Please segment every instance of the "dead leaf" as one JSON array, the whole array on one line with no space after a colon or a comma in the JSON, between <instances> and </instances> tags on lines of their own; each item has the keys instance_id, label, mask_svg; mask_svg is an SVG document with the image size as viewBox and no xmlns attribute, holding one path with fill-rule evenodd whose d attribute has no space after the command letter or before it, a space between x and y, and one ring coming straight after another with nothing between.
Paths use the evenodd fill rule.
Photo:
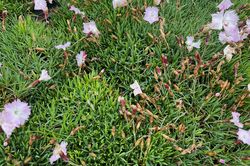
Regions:
<instances>
[{"instance_id":1,"label":"dead leaf","mask_svg":"<svg viewBox=\"0 0 250 166\"><path fill-rule=\"evenodd\" d=\"M177 151L181 151L182 153L183 149L177 145L174 145L174 147Z\"/></svg>"},{"instance_id":2,"label":"dead leaf","mask_svg":"<svg viewBox=\"0 0 250 166\"><path fill-rule=\"evenodd\" d=\"M184 133L186 129L185 125L182 123L181 123L178 128L179 132Z\"/></svg>"},{"instance_id":3,"label":"dead leaf","mask_svg":"<svg viewBox=\"0 0 250 166\"><path fill-rule=\"evenodd\" d=\"M200 143L197 145L193 144L188 148L183 150L181 154L183 155L192 153L193 151L202 146L202 144Z\"/></svg>"},{"instance_id":4,"label":"dead leaf","mask_svg":"<svg viewBox=\"0 0 250 166\"><path fill-rule=\"evenodd\" d=\"M33 146L31 145L35 142L34 141L41 139L41 137L40 136L32 135L31 135L29 139L29 146Z\"/></svg>"},{"instance_id":5,"label":"dead leaf","mask_svg":"<svg viewBox=\"0 0 250 166\"><path fill-rule=\"evenodd\" d=\"M94 158L98 157L97 156L95 153L92 152L88 154L90 155L90 156Z\"/></svg>"},{"instance_id":6,"label":"dead leaf","mask_svg":"<svg viewBox=\"0 0 250 166\"><path fill-rule=\"evenodd\" d=\"M136 147L140 144L143 139L143 137L139 138L135 143L135 147Z\"/></svg>"},{"instance_id":7,"label":"dead leaf","mask_svg":"<svg viewBox=\"0 0 250 166\"><path fill-rule=\"evenodd\" d=\"M115 135L116 129L114 125L112 128L112 129L111 133L114 138Z\"/></svg>"},{"instance_id":8,"label":"dead leaf","mask_svg":"<svg viewBox=\"0 0 250 166\"><path fill-rule=\"evenodd\" d=\"M27 157L24 161L24 165L27 165L32 159L32 157Z\"/></svg>"},{"instance_id":9,"label":"dead leaf","mask_svg":"<svg viewBox=\"0 0 250 166\"><path fill-rule=\"evenodd\" d=\"M147 136L149 137L146 139L146 146L148 149L151 143L151 136Z\"/></svg>"},{"instance_id":10,"label":"dead leaf","mask_svg":"<svg viewBox=\"0 0 250 166\"><path fill-rule=\"evenodd\" d=\"M123 131L121 131L121 135L124 140L126 137L125 132Z\"/></svg>"},{"instance_id":11,"label":"dead leaf","mask_svg":"<svg viewBox=\"0 0 250 166\"><path fill-rule=\"evenodd\" d=\"M54 145L56 143L56 139L54 138L53 138L49 141L49 145L50 144Z\"/></svg>"},{"instance_id":12,"label":"dead leaf","mask_svg":"<svg viewBox=\"0 0 250 166\"><path fill-rule=\"evenodd\" d=\"M166 139L171 142L175 142L176 140L164 134L161 135Z\"/></svg>"},{"instance_id":13,"label":"dead leaf","mask_svg":"<svg viewBox=\"0 0 250 166\"><path fill-rule=\"evenodd\" d=\"M217 155L217 153L213 151L209 151L211 152L207 152L207 155L211 157L213 157Z\"/></svg>"},{"instance_id":14,"label":"dead leaf","mask_svg":"<svg viewBox=\"0 0 250 166\"><path fill-rule=\"evenodd\" d=\"M72 136L76 134L80 129L84 129L86 127L84 126L79 126L75 128L71 131L70 135Z\"/></svg>"}]
</instances>

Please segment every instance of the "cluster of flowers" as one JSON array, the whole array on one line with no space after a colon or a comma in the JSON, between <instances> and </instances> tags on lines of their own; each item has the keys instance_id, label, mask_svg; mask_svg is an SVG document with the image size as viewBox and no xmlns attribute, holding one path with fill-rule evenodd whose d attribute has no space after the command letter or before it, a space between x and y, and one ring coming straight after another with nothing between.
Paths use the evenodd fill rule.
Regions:
<instances>
[{"instance_id":1,"label":"cluster of flowers","mask_svg":"<svg viewBox=\"0 0 250 166\"><path fill-rule=\"evenodd\" d=\"M248 34L250 34L250 28L249 26L250 20L247 20L246 22L246 26L241 29L239 29L239 17L236 12L235 10L230 10L226 11L234 4L229 0L223 0L222 3L220 3L218 7L220 11L214 14L212 14L212 23L209 25L211 29L216 30L224 30L219 33L219 39L221 43L226 44L224 43L238 42L242 41L247 38Z\"/></svg>"},{"instance_id":2,"label":"cluster of flowers","mask_svg":"<svg viewBox=\"0 0 250 166\"><path fill-rule=\"evenodd\" d=\"M223 0L218 7L220 11L216 14L212 14L212 21L210 25L209 23L209 28L215 30L225 30L219 33L219 39L223 44L228 43L240 42L246 38L250 33L250 20L248 19L245 26L240 29L238 24L239 18L236 12L233 10L225 11L230 8L234 4L229 0ZM28 119L31 113L30 105L17 99L11 103L9 103L4 106L4 110L0 114L0 126L7 136L6 140L8 140L15 129L23 125ZM239 120L240 113L236 112L232 112L233 119L231 120L239 129L237 135L238 135L238 139L247 144L250 145L250 131L243 130L243 124ZM149 23L152 24L159 21L159 9L156 6L161 4L161 0L154 0L155 6L150 7L146 7L143 19ZM56 146L50 159L50 163L52 164L61 157L64 161L68 161L66 145L67 147L67 142L62 141L60 145L56 143ZM83 32L88 36L93 36L99 38L100 33L94 20L83 24ZM45 18L47 21L48 13L47 0L34 0L34 10L41 10L44 12ZM189 52L193 50L193 48L200 48L201 42L199 39L196 43L193 36L187 36L186 45ZM77 65L80 67L84 67L87 55L85 51L80 51L80 53L76 55ZM33 87L42 81L47 81L51 79L46 70L42 70L42 73L39 79L34 81L29 87ZM143 93L139 84L136 80L130 87L132 88L135 96L144 94ZM232 58L232 54L235 54L235 49L229 45L223 50L228 61ZM128 5L128 0L113 0L113 8L124 7ZM60 49L64 50L64 56L66 60L68 56L67 49L71 44L71 42L67 42L61 45L55 46L56 49ZM74 6L70 6L69 10L74 12L74 18L77 14L84 18L85 15L86 14ZM54 0L48 0L48 3L52 3ZM7 145L7 141L5 141L5 145ZM250 91L250 84L248 87Z\"/></svg>"},{"instance_id":3,"label":"cluster of flowers","mask_svg":"<svg viewBox=\"0 0 250 166\"><path fill-rule=\"evenodd\" d=\"M239 140L246 144L250 145L250 130L246 130L242 129L244 125L241 123L240 122L240 113L236 112L232 112L232 117L234 118L229 121L235 124L234 125L238 127L239 128L237 133L238 137L238 141Z\"/></svg>"},{"instance_id":4,"label":"cluster of flowers","mask_svg":"<svg viewBox=\"0 0 250 166\"><path fill-rule=\"evenodd\" d=\"M29 105L25 102L21 102L21 100L17 99L10 103L5 104L4 109L1 113L0 111L0 126L1 128L4 132L6 136L6 140L4 143L5 146L7 146L11 135L16 128L18 128L24 124L28 119L31 113L31 110ZM39 79L35 80L34 82L30 84L30 88L35 86L42 81L47 81L51 78L46 70L42 70L42 72Z\"/></svg>"},{"instance_id":5,"label":"cluster of flowers","mask_svg":"<svg viewBox=\"0 0 250 166\"><path fill-rule=\"evenodd\" d=\"M239 29L239 17L235 10L225 11L230 8L234 4L229 0L223 0L218 6L220 12L216 13L217 14L212 14L212 22L210 23L208 28L212 30L220 30L225 29L219 35L219 39L222 44L229 43L235 43L240 42L247 38L250 33L250 19L246 20L246 25ZM240 114L237 112L232 112L233 119L229 120L232 122L239 128L237 134L239 140L246 144L250 145L250 130L246 130L242 129L244 125L239 121ZM145 13L144 20L148 21L151 24L159 20L158 13L159 9L156 7L147 7ZM194 36L188 36L186 41L186 45L189 52L193 50L193 48L200 48L201 41L194 42ZM228 44L223 51L227 61L231 61L232 57L236 52L236 48ZM133 90L134 95L142 94L141 88L137 81L133 81L135 82L130 86ZM250 84L248 84L248 91L250 91ZM120 100L122 98L119 98L119 102ZM224 162L223 160L220 162Z\"/></svg>"},{"instance_id":6,"label":"cluster of flowers","mask_svg":"<svg viewBox=\"0 0 250 166\"><path fill-rule=\"evenodd\" d=\"M239 17L236 12L235 10L227 10L234 4L229 0L223 0L218 6L219 10L220 11L212 15L212 21L209 25L209 28L213 30L224 30L219 33L219 39L222 44L229 43L229 45L226 46L224 50L224 54L226 58L227 62L231 60L234 53L235 54L236 52L236 48L230 45L231 43L235 43L240 42L247 38L247 37L250 33L250 19L246 20L246 22L245 26L240 27L239 24Z\"/></svg>"}]
</instances>

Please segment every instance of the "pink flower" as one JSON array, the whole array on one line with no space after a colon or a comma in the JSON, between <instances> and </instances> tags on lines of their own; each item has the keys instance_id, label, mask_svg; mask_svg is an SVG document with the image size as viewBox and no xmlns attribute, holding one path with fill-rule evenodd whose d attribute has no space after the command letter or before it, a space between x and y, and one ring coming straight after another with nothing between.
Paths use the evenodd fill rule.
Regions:
<instances>
[{"instance_id":1,"label":"pink flower","mask_svg":"<svg viewBox=\"0 0 250 166\"><path fill-rule=\"evenodd\" d=\"M237 131L238 139L239 140L246 144L250 145L250 131L244 130L239 128L238 133Z\"/></svg>"},{"instance_id":2,"label":"pink flower","mask_svg":"<svg viewBox=\"0 0 250 166\"><path fill-rule=\"evenodd\" d=\"M136 80L135 80L133 84L130 85L130 86L134 91L133 90L134 96L136 96L139 94L142 94L142 90L141 90L140 86Z\"/></svg>"},{"instance_id":3,"label":"pink flower","mask_svg":"<svg viewBox=\"0 0 250 166\"><path fill-rule=\"evenodd\" d=\"M234 118L229 121L235 124L234 125L240 128L244 127L243 126L242 122L241 124L240 122L240 118L239 120L240 114L241 113L236 112L232 112L232 117Z\"/></svg>"},{"instance_id":4,"label":"pink flower","mask_svg":"<svg viewBox=\"0 0 250 166\"><path fill-rule=\"evenodd\" d=\"M200 48L201 41L200 40L196 42L194 42L194 37L192 36L188 36L186 42L187 48L189 52L193 50L193 48Z\"/></svg>"},{"instance_id":5,"label":"pink flower","mask_svg":"<svg viewBox=\"0 0 250 166\"><path fill-rule=\"evenodd\" d=\"M159 9L156 7L147 7L145 10L145 14L143 19L151 24L155 22L159 21L159 17L158 15Z\"/></svg>"},{"instance_id":6,"label":"pink flower","mask_svg":"<svg viewBox=\"0 0 250 166\"><path fill-rule=\"evenodd\" d=\"M97 38L100 34L100 31L98 30L95 22L93 21L91 21L87 23L83 23L83 30L84 28L83 32L87 35L89 35L87 36L94 34Z\"/></svg>"},{"instance_id":7,"label":"pink flower","mask_svg":"<svg viewBox=\"0 0 250 166\"><path fill-rule=\"evenodd\" d=\"M14 129L18 126L8 121L9 118L5 118L9 115L6 114L6 111L2 111L4 112L0 112L0 125L2 129L6 135L7 139L10 138L10 137L14 130Z\"/></svg>"},{"instance_id":8,"label":"pink flower","mask_svg":"<svg viewBox=\"0 0 250 166\"><path fill-rule=\"evenodd\" d=\"M84 16L85 14L86 13L82 12L77 8L73 5L71 6L70 6L69 10L75 12L73 13L78 14Z\"/></svg>"},{"instance_id":9,"label":"pink flower","mask_svg":"<svg viewBox=\"0 0 250 166\"><path fill-rule=\"evenodd\" d=\"M220 159L219 161L221 164L225 164L225 160L224 159Z\"/></svg>"},{"instance_id":10,"label":"pink flower","mask_svg":"<svg viewBox=\"0 0 250 166\"><path fill-rule=\"evenodd\" d=\"M229 9L233 4L230 0L224 0L217 6L221 12L222 11Z\"/></svg>"},{"instance_id":11,"label":"pink flower","mask_svg":"<svg viewBox=\"0 0 250 166\"><path fill-rule=\"evenodd\" d=\"M55 46L56 49L63 49L65 52L66 48L68 48L71 44L71 42L67 42L64 44Z\"/></svg>"},{"instance_id":12,"label":"pink flower","mask_svg":"<svg viewBox=\"0 0 250 166\"><path fill-rule=\"evenodd\" d=\"M231 45L227 45L224 49L223 51L224 53L224 57L225 55L226 59L228 62L231 61L231 60L233 56L233 54L235 54L236 53L235 48L230 46Z\"/></svg>"},{"instance_id":13,"label":"pink flower","mask_svg":"<svg viewBox=\"0 0 250 166\"><path fill-rule=\"evenodd\" d=\"M154 0L154 5L159 5L161 2L161 0Z\"/></svg>"},{"instance_id":14,"label":"pink flower","mask_svg":"<svg viewBox=\"0 0 250 166\"><path fill-rule=\"evenodd\" d=\"M27 103L23 102L22 102L18 99L11 103L5 104L3 113L2 114L6 121L8 123L16 127L18 127L24 124L28 119L31 113L31 111L30 107Z\"/></svg>"},{"instance_id":15,"label":"pink flower","mask_svg":"<svg viewBox=\"0 0 250 166\"><path fill-rule=\"evenodd\" d=\"M87 55L85 51L80 51L80 53L76 55L77 64L80 68L81 67L85 64L85 62Z\"/></svg>"},{"instance_id":16,"label":"pink flower","mask_svg":"<svg viewBox=\"0 0 250 166\"><path fill-rule=\"evenodd\" d=\"M224 29L229 28L230 28L230 29L238 26L239 17L238 16L236 12L234 11L236 10L231 10L229 11L224 12L226 13L222 12L219 12L215 14L212 14L212 23L208 26L212 29L217 30L222 30L224 27Z\"/></svg>"},{"instance_id":17,"label":"pink flower","mask_svg":"<svg viewBox=\"0 0 250 166\"><path fill-rule=\"evenodd\" d=\"M223 32L220 32L219 37L219 39L222 44L224 44L228 42L229 43L233 42L237 42L241 41L245 39L245 35L243 32L243 34L239 31L238 27L234 27L230 28L225 28L227 29Z\"/></svg>"},{"instance_id":18,"label":"pink flower","mask_svg":"<svg viewBox=\"0 0 250 166\"><path fill-rule=\"evenodd\" d=\"M115 9L119 7L124 7L128 5L128 4L127 0L113 0L112 5L113 3L113 8Z\"/></svg>"},{"instance_id":19,"label":"pink flower","mask_svg":"<svg viewBox=\"0 0 250 166\"><path fill-rule=\"evenodd\" d=\"M51 79L52 78L48 75L48 71L46 70L42 70L40 77L38 80L41 81L47 81Z\"/></svg>"},{"instance_id":20,"label":"pink flower","mask_svg":"<svg viewBox=\"0 0 250 166\"><path fill-rule=\"evenodd\" d=\"M34 8L34 10L38 10L47 11L48 10L47 5L47 4L46 0L34 0L34 5L35 3Z\"/></svg>"},{"instance_id":21,"label":"pink flower","mask_svg":"<svg viewBox=\"0 0 250 166\"><path fill-rule=\"evenodd\" d=\"M67 145L67 142L63 141L62 141L60 145L58 144L57 143L53 151L53 155L51 156L49 160L50 160L50 164L52 164L56 161L61 158L65 161L67 162L68 161L67 152L67 147L66 149Z\"/></svg>"}]
</instances>

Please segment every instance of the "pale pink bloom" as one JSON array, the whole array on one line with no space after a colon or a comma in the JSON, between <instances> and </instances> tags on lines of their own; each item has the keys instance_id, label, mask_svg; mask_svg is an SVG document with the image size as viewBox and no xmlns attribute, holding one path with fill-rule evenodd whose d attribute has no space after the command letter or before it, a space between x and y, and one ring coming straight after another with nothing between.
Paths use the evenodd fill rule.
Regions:
<instances>
[{"instance_id":1,"label":"pale pink bloom","mask_svg":"<svg viewBox=\"0 0 250 166\"><path fill-rule=\"evenodd\" d=\"M142 94L142 90L141 90L140 86L136 80L135 80L133 84L130 85L130 86L134 91L133 90L134 96L136 96L139 94Z\"/></svg>"},{"instance_id":2,"label":"pale pink bloom","mask_svg":"<svg viewBox=\"0 0 250 166\"><path fill-rule=\"evenodd\" d=\"M67 147L66 149L67 145L67 142L63 141L62 141L60 145L58 144L57 143L53 151L53 155L51 156L49 160L50 160L50 164L52 164L56 161L61 158L65 161L69 160L68 159L67 154Z\"/></svg>"},{"instance_id":3,"label":"pale pink bloom","mask_svg":"<svg viewBox=\"0 0 250 166\"><path fill-rule=\"evenodd\" d=\"M40 77L38 80L41 81L47 81L51 79L51 77L49 75L47 70L42 70Z\"/></svg>"},{"instance_id":4,"label":"pale pink bloom","mask_svg":"<svg viewBox=\"0 0 250 166\"><path fill-rule=\"evenodd\" d=\"M11 103L5 104L4 108L4 112L3 114L6 121L7 122L12 124L17 127L18 127L24 124L28 119L31 113L31 110L29 105L27 104L29 103L22 102L18 99L16 100L15 100Z\"/></svg>"},{"instance_id":5,"label":"pale pink bloom","mask_svg":"<svg viewBox=\"0 0 250 166\"><path fill-rule=\"evenodd\" d=\"M81 10L77 8L73 5L71 6L70 6L69 10L75 12L73 13L78 14L84 16L85 14L86 13L79 11Z\"/></svg>"},{"instance_id":6,"label":"pale pink bloom","mask_svg":"<svg viewBox=\"0 0 250 166\"><path fill-rule=\"evenodd\" d=\"M53 0L48 0L49 3L52 4Z\"/></svg>"},{"instance_id":7,"label":"pale pink bloom","mask_svg":"<svg viewBox=\"0 0 250 166\"><path fill-rule=\"evenodd\" d=\"M98 30L95 22L93 21L91 21L87 23L83 23L83 32L87 35L89 35L87 36L94 34L97 38L100 34L100 31Z\"/></svg>"},{"instance_id":8,"label":"pale pink bloom","mask_svg":"<svg viewBox=\"0 0 250 166\"><path fill-rule=\"evenodd\" d=\"M65 52L66 48L68 48L71 44L71 42L67 42L64 44L55 46L56 49L63 49Z\"/></svg>"},{"instance_id":9,"label":"pale pink bloom","mask_svg":"<svg viewBox=\"0 0 250 166\"><path fill-rule=\"evenodd\" d=\"M85 51L80 51L80 53L76 55L77 64L80 68L81 67L85 64L85 62L87 55Z\"/></svg>"},{"instance_id":10,"label":"pale pink bloom","mask_svg":"<svg viewBox=\"0 0 250 166\"><path fill-rule=\"evenodd\" d=\"M128 4L127 0L113 0L112 5L113 3L113 8L115 9L119 7L124 7L128 5Z\"/></svg>"},{"instance_id":11,"label":"pale pink bloom","mask_svg":"<svg viewBox=\"0 0 250 166\"><path fill-rule=\"evenodd\" d=\"M238 139L238 140L242 141L244 143L250 145L250 131L249 131L242 129L239 128L238 133L237 131Z\"/></svg>"},{"instance_id":12,"label":"pale pink bloom","mask_svg":"<svg viewBox=\"0 0 250 166\"><path fill-rule=\"evenodd\" d=\"M227 45L224 49L224 51L223 49L224 55L225 57L228 62L231 61L231 60L233 56L233 54L235 54L236 53L235 48L230 46L231 45Z\"/></svg>"},{"instance_id":13,"label":"pale pink bloom","mask_svg":"<svg viewBox=\"0 0 250 166\"><path fill-rule=\"evenodd\" d=\"M185 42L187 46L187 48L189 52L193 50L193 48L200 48L201 41L200 40L196 42L194 42L194 37L192 36L188 36L186 42Z\"/></svg>"},{"instance_id":14,"label":"pale pink bloom","mask_svg":"<svg viewBox=\"0 0 250 166\"><path fill-rule=\"evenodd\" d=\"M224 0L217 6L221 12L222 11L229 9L233 4L230 0Z\"/></svg>"},{"instance_id":15,"label":"pale pink bloom","mask_svg":"<svg viewBox=\"0 0 250 166\"><path fill-rule=\"evenodd\" d=\"M234 125L240 128L244 127L243 126L242 122L241 124L240 122L240 118L239 120L240 114L241 113L236 112L232 112L232 117L234 118L229 121L235 124Z\"/></svg>"},{"instance_id":16,"label":"pale pink bloom","mask_svg":"<svg viewBox=\"0 0 250 166\"><path fill-rule=\"evenodd\" d=\"M161 0L154 0L154 5L159 5L161 2Z\"/></svg>"},{"instance_id":17,"label":"pale pink bloom","mask_svg":"<svg viewBox=\"0 0 250 166\"><path fill-rule=\"evenodd\" d=\"M2 111L4 112L0 112L0 126L6 135L7 139L10 138L10 137L14 130L14 129L18 126L8 121L9 118L7 118L5 117L9 115L6 114L6 111Z\"/></svg>"},{"instance_id":18,"label":"pale pink bloom","mask_svg":"<svg viewBox=\"0 0 250 166\"><path fill-rule=\"evenodd\" d=\"M222 44L234 42L238 42L244 40L245 36L244 34L241 34L238 28L239 27L235 27L231 28L225 28L227 29L223 32L220 32L219 35L219 39Z\"/></svg>"},{"instance_id":19,"label":"pale pink bloom","mask_svg":"<svg viewBox=\"0 0 250 166\"><path fill-rule=\"evenodd\" d=\"M155 22L159 21L159 17L158 15L159 9L156 7L147 7L145 10L145 14L143 19L151 24Z\"/></svg>"},{"instance_id":20,"label":"pale pink bloom","mask_svg":"<svg viewBox=\"0 0 250 166\"><path fill-rule=\"evenodd\" d=\"M34 0L34 5L35 3L34 8L34 10L38 10L47 11L48 9L46 0Z\"/></svg>"},{"instance_id":21,"label":"pale pink bloom","mask_svg":"<svg viewBox=\"0 0 250 166\"><path fill-rule=\"evenodd\" d=\"M238 24L239 18L236 12L234 11L236 10L232 10L228 11L224 12L226 13L222 12L219 12L215 14L212 14L212 23L208 26L212 29L217 30L222 30L224 27L224 29L229 28L234 28L238 26Z\"/></svg>"},{"instance_id":22,"label":"pale pink bloom","mask_svg":"<svg viewBox=\"0 0 250 166\"><path fill-rule=\"evenodd\" d=\"M219 161L221 164L225 164L225 160L224 159L220 159Z\"/></svg>"}]
</instances>

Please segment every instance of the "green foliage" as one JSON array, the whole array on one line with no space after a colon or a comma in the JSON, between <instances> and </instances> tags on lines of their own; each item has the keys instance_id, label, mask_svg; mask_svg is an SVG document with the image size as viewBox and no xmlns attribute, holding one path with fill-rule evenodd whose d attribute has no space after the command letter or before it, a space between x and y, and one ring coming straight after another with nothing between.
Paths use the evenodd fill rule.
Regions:
<instances>
[{"instance_id":1,"label":"green foliage","mask_svg":"<svg viewBox=\"0 0 250 166\"><path fill-rule=\"evenodd\" d=\"M176 42L176 37L193 35L204 40L204 36L196 35L200 28L211 20L211 14L217 11L216 7L219 1L203 0L182 0L179 9L176 5L176 1L165 2L159 6L160 16L165 19L164 31L167 33L165 42L160 36L159 23L150 25L142 19L144 10L144 0L133 1L128 7L113 10L111 0L78 0L75 6L84 11L90 21L94 19L101 34L97 42L89 41L82 32L83 20L79 17L72 21L73 13L69 11L67 5L68 1L60 1L62 6L50 12L50 23L40 22L32 12L32 3L28 1L2 1L0 5L0 11L7 8L6 31L0 31L0 62L4 65L0 69L0 107L16 98L29 102L32 108L32 115L29 121L23 126L15 131L8 147L0 146L0 165L23 164L28 157L32 157L29 165L49 165L48 160L54 147L50 142L53 138L59 143L64 140L68 142L68 152L70 159L70 164L105 165L217 165L219 159L224 159L232 165L250 165L241 158L249 156L249 146L235 144L237 128L229 122L231 115L231 109L242 94L250 80L249 47L249 40L245 41L245 45L241 52L234 56L231 62L226 62L221 69L221 80L228 80L234 89L233 93L225 92L221 98L213 96L222 89L218 85L210 86L216 83L216 78L210 73L209 69L204 69L205 76L188 78L194 71L190 69L186 71L186 79L183 75L177 79L172 71L181 69L181 62L184 58L188 57L194 60L194 51L188 53L184 45L181 49ZM170 81L179 87L180 91L175 90L172 85L173 98L163 86L160 90L161 96L155 103L160 106L159 110L138 97L134 97L129 86L134 80L138 80L144 92L155 99L159 96L154 90L154 85L160 82L155 80L153 72L156 66L161 66L161 54L168 56L169 64L160 79L165 83ZM151 124L148 117L141 125L139 129L135 130L137 123L134 119L127 121L119 113L119 105L117 98L122 94L126 99L128 108L131 104L139 103L160 117ZM204 62L209 61L215 54L225 47L218 42L218 33L214 31L207 46L203 43L199 51ZM63 62L63 51L55 49L56 45L65 43L70 40L73 44L68 48L69 58L69 63L63 70L60 66ZM29 84L38 79L42 69L47 69L52 77L50 81L40 83L36 88L28 89ZM88 53L87 67L79 71L75 57L82 49ZM244 123L249 123L250 100L237 110L242 114L241 119ZM182 155L179 151L175 149L175 144L184 149L199 143L203 145L189 154ZM238 76L243 76L243 81L239 84L234 86L234 65L239 62ZM174 123L176 128L158 132L148 130L154 126L163 127ZM175 104L179 99L183 99L184 109L178 109ZM240 13L241 20L245 20L250 14L247 10ZM161 134L165 134L178 141L172 143L163 138ZM236 1L233 8L238 8L248 0ZM105 72L100 79L95 79L99 72L105 68ZM30 136L40 137L29 146ZM70 132L79 126L83 127L72 136ZM177 129L182 123L186 129L183 133ZM71 29L77 29L74 33L68 30L67 20L69 20ZM141 137L144 142L144 146L135 144ZM0 144L4 141L5 135L0 134ZM146 139L151 138L150 146L146 147ZM212 96L209 100L205 99L211 92ZM65 165L62 161L58 161L57 165ZM147 1L147 5L153 5L151 1ZM224 59L220 57L216 65ZM213 66L214 71L218 66Z\"/></svg>"}]
</instances>

